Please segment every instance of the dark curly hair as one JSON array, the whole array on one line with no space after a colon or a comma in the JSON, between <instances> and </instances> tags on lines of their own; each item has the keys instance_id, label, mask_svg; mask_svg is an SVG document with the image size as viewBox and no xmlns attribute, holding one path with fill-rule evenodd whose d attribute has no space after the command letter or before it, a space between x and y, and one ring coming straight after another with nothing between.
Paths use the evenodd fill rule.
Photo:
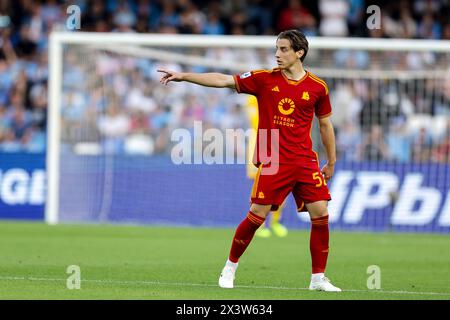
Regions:
<instances>
[{"instance_id":1,"label":"dark curly hair","mask_svg":"<svg viewBox=\"0 0 450 320\"><path fill-rule=\"evenodd\" d=\"M307 54L309 47L309 46L308 42L304 33L298 30L293 29L291 30L287 30L282 32L278 35L277 40L280 39L285 39L289 40L294 51L296 52L300 50L304 50L304 54L300 57L301 62L303 62Z\"/></svg>"}]
</instances>

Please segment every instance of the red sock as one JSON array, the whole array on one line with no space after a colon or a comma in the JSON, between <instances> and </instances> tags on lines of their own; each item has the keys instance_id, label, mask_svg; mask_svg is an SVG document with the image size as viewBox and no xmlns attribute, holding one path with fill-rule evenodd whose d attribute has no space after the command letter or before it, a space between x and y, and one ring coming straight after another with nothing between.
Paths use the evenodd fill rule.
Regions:
<instances>
[{"instance_id":1,"label":"red sock","mask_svg":"<svg viewBox=\"0 0 450 320\"><path fill-rule=\"evenodd\" d=\"M256 215L249 211L248 215L246 217L239 225L236 230L233 240L229 256L229 260L234 263L237 263L239 259L246 249L250 243L257 229L264 223L265 219Z\"/></svg>"},{"instance_id":2,"label":"red sock","mask_svg":"<svg viewBox=\"0 0 450 320\"><path fill-rule=\"evenodd\" d=\"M310 247L311 256L312 260L312 273L324 273L325 271L327 260L329 248L329 236L328 219L328 215L325 216L311 219Z\"/></svg>"}]
</instances>

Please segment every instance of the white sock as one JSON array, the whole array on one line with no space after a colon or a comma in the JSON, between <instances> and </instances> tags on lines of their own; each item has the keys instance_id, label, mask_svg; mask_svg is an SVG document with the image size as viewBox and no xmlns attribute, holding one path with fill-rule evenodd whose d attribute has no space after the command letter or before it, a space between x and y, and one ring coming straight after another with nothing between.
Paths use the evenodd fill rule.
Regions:
<instances>
[{"instance_id":1,"label":"white sock","mask_svg":"<svg viewBox=\"0 0 450 320\"><path fill-rule=\"evenodd\" d=\"M231 262L229 259L227 259L226 264L226 266L232 267L235 271L236 270L238 266L238 263Z\"/></svg>"},{"instance_id":2,"label":"white sock","mask_svg":"<svg viewBox=\"0 0 450 320\"><path fill-rule=\"evenodd\" d=\"M314 282L320 281L324 276L324 273L314 273L316 274L312 274L311 277L311 281Z\"/></svg>"}]
</instances>

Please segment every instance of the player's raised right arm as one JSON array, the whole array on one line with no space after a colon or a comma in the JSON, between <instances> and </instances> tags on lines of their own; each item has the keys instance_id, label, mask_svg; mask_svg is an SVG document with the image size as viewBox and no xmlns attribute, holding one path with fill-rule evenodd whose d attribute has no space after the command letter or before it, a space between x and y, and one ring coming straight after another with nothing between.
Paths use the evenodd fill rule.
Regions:
<instances>
[{"instance_id":1,"label":"player's raised right arm","mask_svg":"<svg viewBox=\"0 0 450 320\"><path fill-rule=\"evenodd\" d=\"M159 69L156 71L163 73L160 82L166 85L168 82L173 81L177 82L184 81L193 83L204 86L211 87L224 88L226 87L234 89L235 87L235 83L232 75L228 75L220 73L181 73L175 72L168 70L163 69Z\"/></svg>"}]
</instances>

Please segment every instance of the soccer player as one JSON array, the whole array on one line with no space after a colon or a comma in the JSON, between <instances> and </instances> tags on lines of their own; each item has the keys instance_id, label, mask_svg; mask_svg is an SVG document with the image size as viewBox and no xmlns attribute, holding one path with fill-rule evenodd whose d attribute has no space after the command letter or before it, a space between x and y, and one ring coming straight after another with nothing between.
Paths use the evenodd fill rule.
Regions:
<instances>
[{"instance_id":1,"label":"soccer player","mask_svg":"<svg viewBox=\"0 0 450 320\"><path fill-rule=\"evenodd\" d=\"M289 193L293 194L299 211L308 210L311 219L310 248L312 263L312 273L309 289L323 291L341 291L324 276L329 251L328 202L331 198L326 182L333 176L336 159L334 130L330 119L331 107L326 83L319 78L303 68L303 62L308 51L308 42L304 34L296 30L288 30L280 33L277 38L275 56L278 67L271 70L259 70L247 72L240 75L229 75L218 73L180 73L162 69L157 71L164 73L159 82L166 84L171 81L185 81L209 87L232 88L238 92L255 95L258 101L259 120L254 161L259 168L252 190L250 211L238 226L234 235L229 255L219 279L219 286L223 288L233 288L239 259L250 243L256 231L264 222L269 212L278 208ZM312 150L311 131L314 115L318 118L321 138L326 150L327 162L320 170L317 154ZM266 155L271 155L268 162Z\"/></svg>"}]
</instances>

